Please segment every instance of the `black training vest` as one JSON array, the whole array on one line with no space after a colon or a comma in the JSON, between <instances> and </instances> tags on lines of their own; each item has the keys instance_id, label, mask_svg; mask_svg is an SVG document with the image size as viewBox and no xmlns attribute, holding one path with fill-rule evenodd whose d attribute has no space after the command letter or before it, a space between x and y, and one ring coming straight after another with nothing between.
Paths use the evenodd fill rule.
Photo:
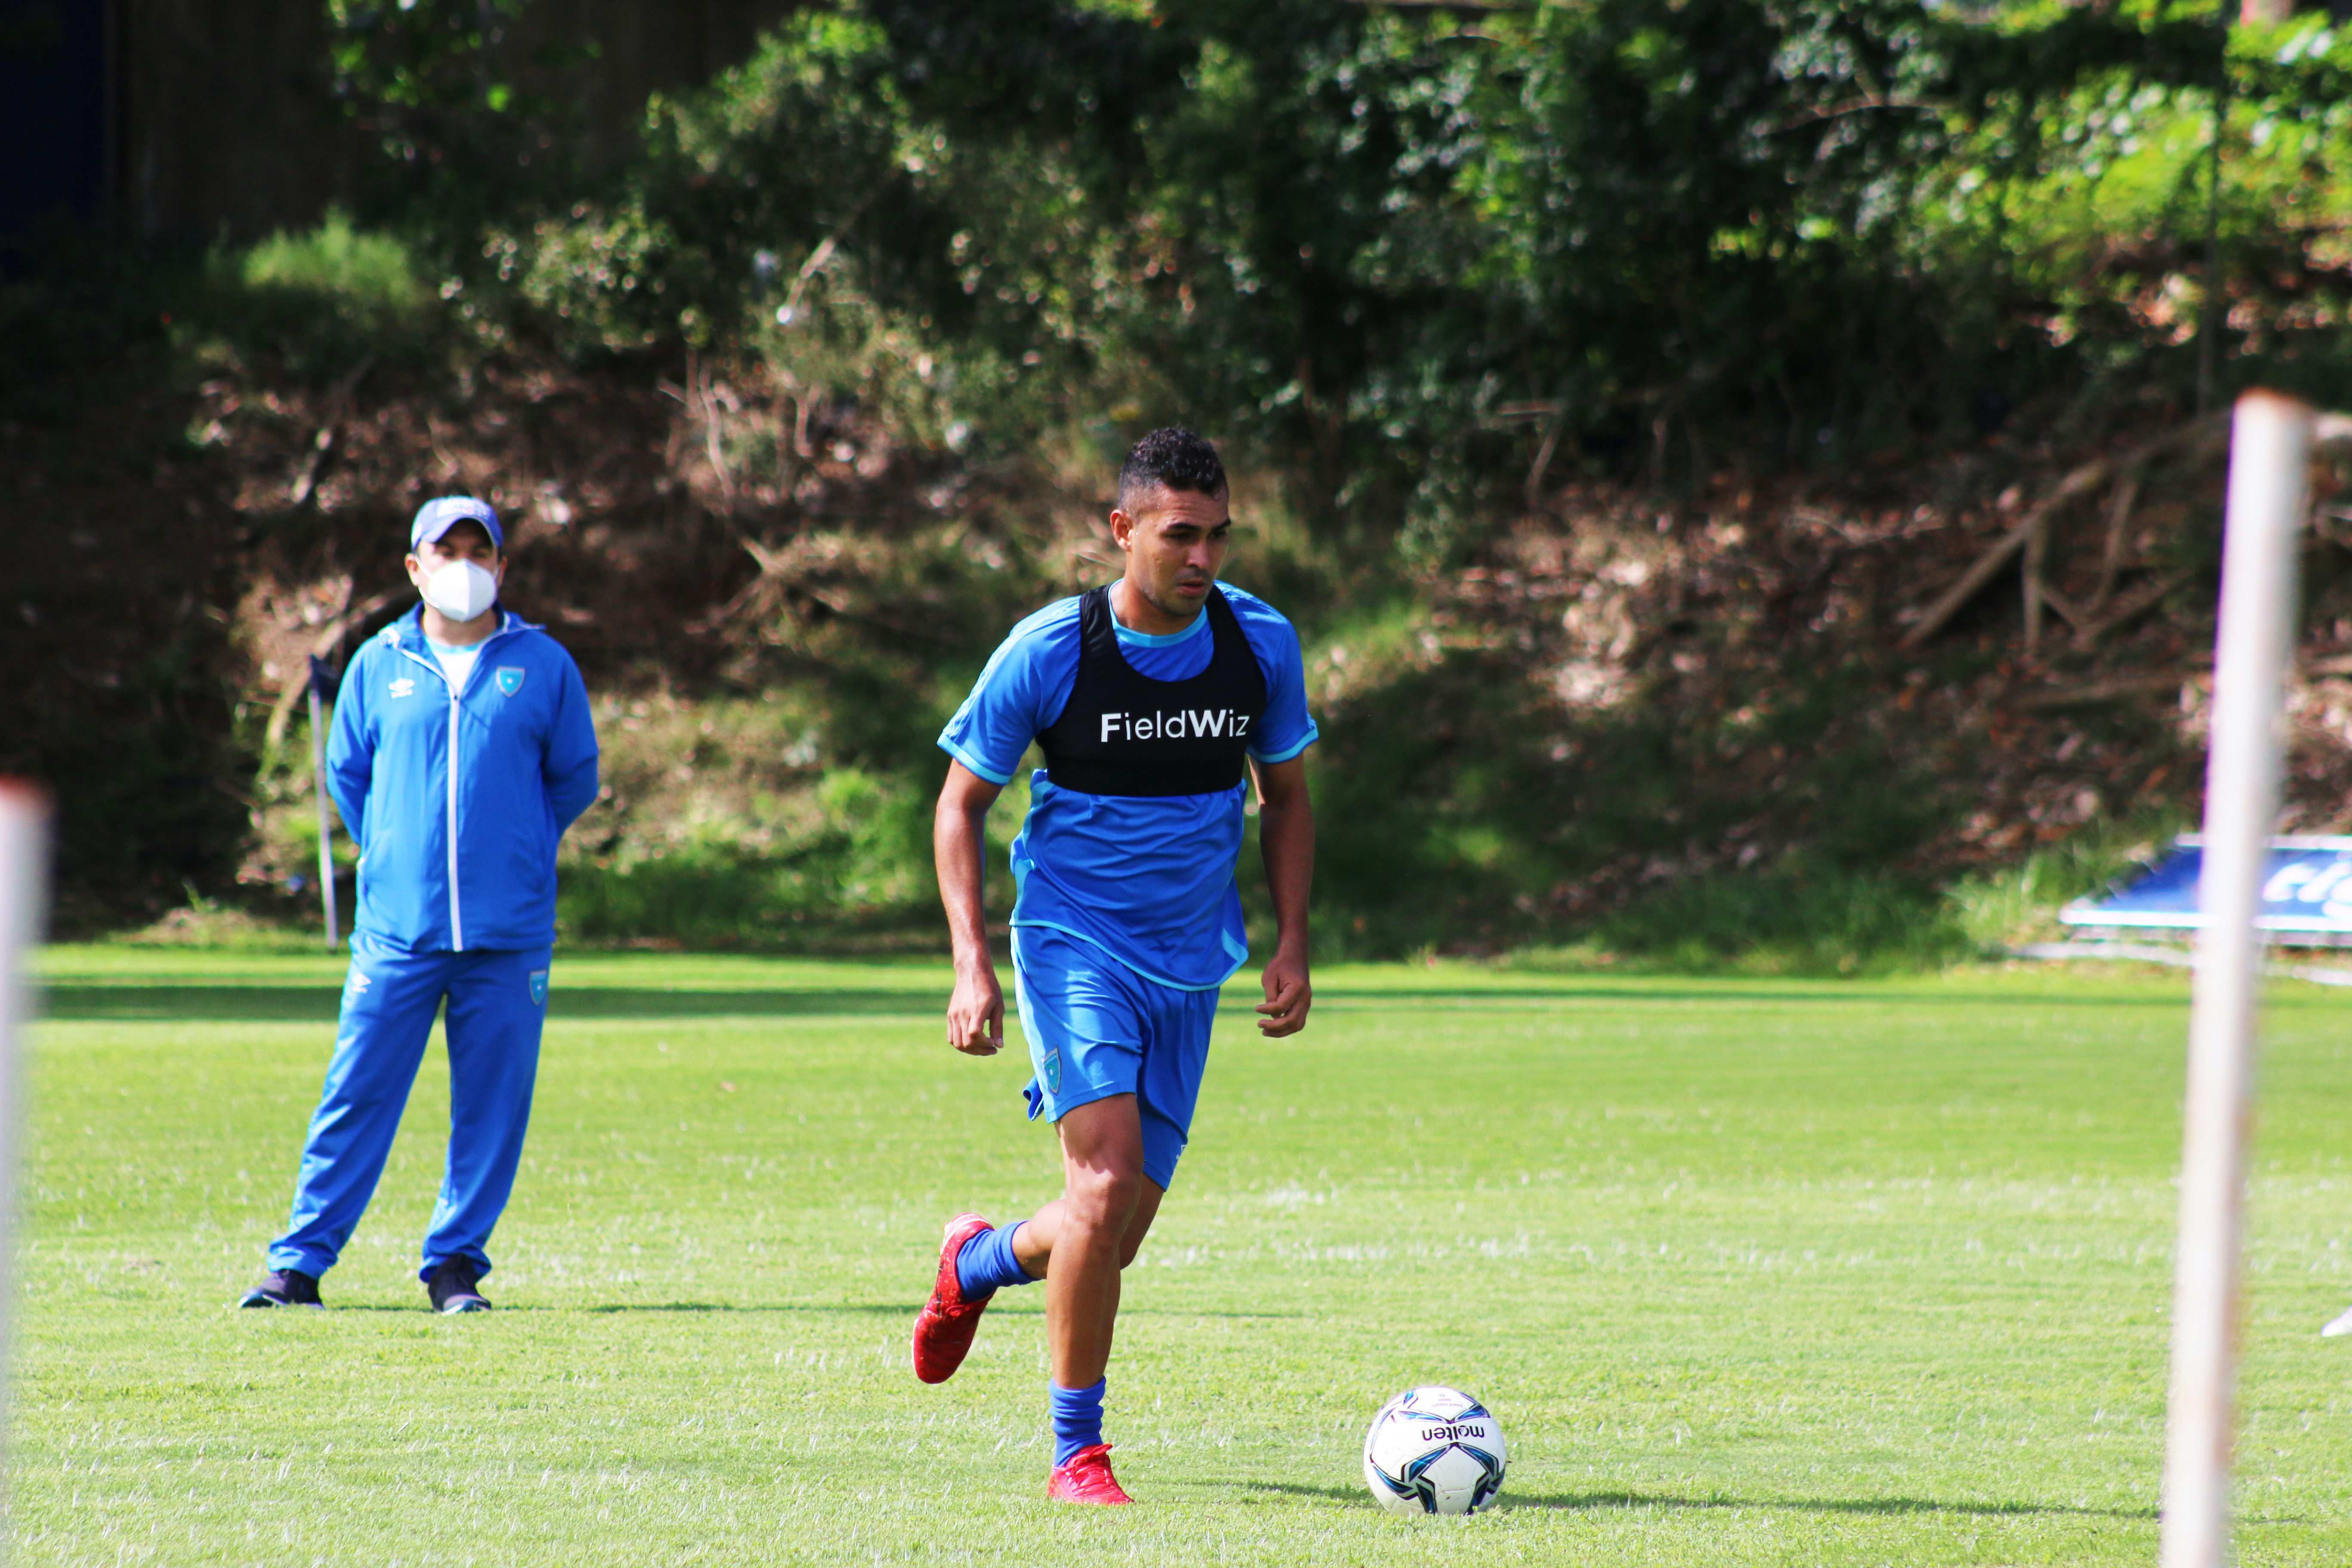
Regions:
<instances>
[{"instance_id":1,"label":"black training vest","mask_svg":"<svg viewBox=\"0 0 2352 1568\"><path fill-rule=\"evenodd\" d=\"M1118 644L1107 586L1085 594L1080 610L1080 654L1073 690L1060 715L1038 738L1054 785L1089 795L1150 797L1213 794L1231 789L1244 778L1245 754L1267 703L1265 675L1222 591L1213 586L1204 604L1214 645L1210 663L1189 680L1163 681L1144 677L1131 668Z\"/></svg>"}]
</instances>

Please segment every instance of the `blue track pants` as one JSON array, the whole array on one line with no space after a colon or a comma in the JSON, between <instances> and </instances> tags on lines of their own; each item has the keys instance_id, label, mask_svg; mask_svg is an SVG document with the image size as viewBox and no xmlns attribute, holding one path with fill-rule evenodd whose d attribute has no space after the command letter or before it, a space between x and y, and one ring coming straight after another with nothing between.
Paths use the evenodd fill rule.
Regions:
<instances>
[{"instance_id":1,"label":"blue track pants","mask_svg":"<svg viewBox=\"0 0 2352 1568\"><path fill-rule=\"evenodd\" d=\"M374 1193L444 996L452 1108L446 1173L423 1247L421 1279L451 1257L468 1257L481 1274L491 1268L485 1247L512 1190L529 1119L546 1004L551 950L405 952L372 946L355 938L332 1058L304 1148L289 1231L269 1247L268 1268L322 1275L333 1266Z\"/></svg>"}]
</instances>

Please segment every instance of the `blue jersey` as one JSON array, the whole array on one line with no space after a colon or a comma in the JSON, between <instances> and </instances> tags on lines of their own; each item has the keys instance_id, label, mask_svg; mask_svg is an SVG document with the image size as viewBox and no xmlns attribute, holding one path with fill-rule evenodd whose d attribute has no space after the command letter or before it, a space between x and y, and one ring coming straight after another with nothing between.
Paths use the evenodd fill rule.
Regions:
<instances>
[{"instance_id":1,"label":"blue jersey","mask_svg":"<svg viewBox=\"0 0 2352 1568\"><path fill-rule=\"evenodd\" d=\"M1093 945L1149 980L1183 990L1219 987L1248 957L1234 870L1243 838L1246 783L1208 795L1154 796L1093 795L1055 787L1042 768L1033 773L1030 812L1010 858L1017 891L1013 924L1055 929ZM1058 719L1073 690L1080 658L1080 597L1050 605L1020 623L991 658L973 689L940 737L940 745L973 773L998 784L1007 784L1031 743ZM1255 595L1220 584L1265 678L1267 703L1248 753L1262 764L1290 761L1318 737L1307 708L1299 642L1288 620ZM1181 632L1159 637L1115 626L1120 650L1136 673L1155 680L1188 680L1208 668L1214 648L1205 612Z\"/></svg>"},{"instance_id":2,"label":"blue jersey","mask_svg":"<svg viewBox=\"0 0 2352 1568\"><path fill-rule=\"evenodd\" d=\"M341 686L327 754L327 785L361 854L355 933L406 952L536 949L551 946L554 936L556 848L562 833L596 797L598 752L583 681L571 656L541 628L507 613L455 690L426 644L416 610L368 641L352 658Z\"/></svg>"}]
</instances>

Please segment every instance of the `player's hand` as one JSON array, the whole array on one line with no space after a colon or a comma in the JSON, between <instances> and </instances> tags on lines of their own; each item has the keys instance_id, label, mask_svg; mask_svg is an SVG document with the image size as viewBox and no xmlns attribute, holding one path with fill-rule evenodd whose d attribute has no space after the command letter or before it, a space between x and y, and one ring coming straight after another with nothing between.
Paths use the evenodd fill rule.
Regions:
<instances>
[{"instance_id":1,"label":"player's hand","mask_svg":"<svg viewBox=\"0 0 2352 1568\"><path fill-rule=\"evenodd\" d=\"M1003 994L992 965L983 964L971 969L960 968L947 1016L947 1041L959 1051L976 1056L994 1056L1003 1047L1004 1008Z\"/></svg>"},{"instance_id":2,"label":"player's hand","mask_svg":"<svg viewBox=\"0 0 2352 1568\"><path fill-rule=\"evenodd\" d=\"M1311 1004L1311 990L1306 961L1278 953L1263 972L1263 984L1266 1000L1255 1010L1262 1016L1258 1026L1265 1037L1277 1038L1295 1034L1304 1027Z\"/></svg>"}]
</instances>

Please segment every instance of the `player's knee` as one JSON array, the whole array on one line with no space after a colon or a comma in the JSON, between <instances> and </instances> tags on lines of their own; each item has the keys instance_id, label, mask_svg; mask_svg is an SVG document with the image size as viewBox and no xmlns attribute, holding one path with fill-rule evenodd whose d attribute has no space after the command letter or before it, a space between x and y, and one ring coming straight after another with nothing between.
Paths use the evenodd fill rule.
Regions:
<instances>
[{"instance_id":1,"label":"player's knee","mask_svg":"<svg viewBox=\"0 0 2352 1568\"><path fill-rule=\"evenodd\" d=\"M1090 1228L1114 1228L1123 1233L1143 1191L1143 1179L1138 1172L1097 1167L1070 1175L1067 1194L1073 1218Z\"/></svg>"}]
</instances>

